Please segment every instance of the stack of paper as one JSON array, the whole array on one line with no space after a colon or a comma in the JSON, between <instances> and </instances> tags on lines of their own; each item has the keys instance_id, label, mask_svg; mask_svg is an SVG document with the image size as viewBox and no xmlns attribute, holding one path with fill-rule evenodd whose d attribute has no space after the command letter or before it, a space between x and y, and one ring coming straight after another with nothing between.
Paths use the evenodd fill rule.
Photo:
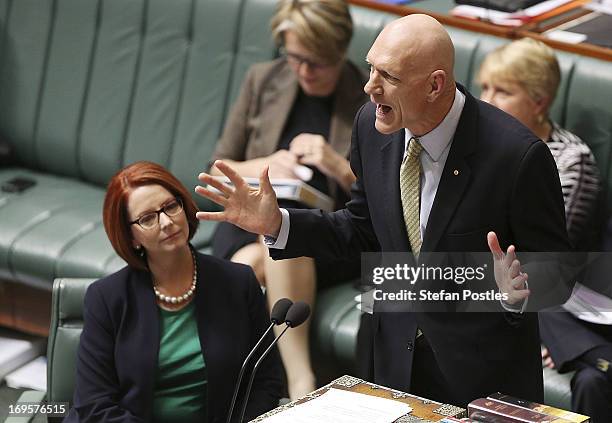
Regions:
<instances>
[{"instance_id":1,"label":"stack of paper","mask_svg":"<svg viewBox=\"0 0 612 423\"><path fill-rule=\"evenodd\" d=\"M294 406L265 419L260 423L283 423L287 422L298 423L391 423L412 411L411 407L404 403L388 399L331 388L324 394L316 398Z\"/></svg>"},{"instance_id":2,"label":"stack of paper","mask_svg":"<svg viewBox=\"0 0 612 423\"><path fill-rule=\"evenodd\" d=\"M292 200L303 204L311 208L321 209L325 211L332 211L334 207L334 202L332 198L299 179L271 179L272 186L278 199ZM255 188L259 187L259 179L247 177L243 179L251 186ZM229 178L221 176L213 177L224 183L231 185ZM215 187L209 186L209 189L216 191Z\"/></svg>"},{"instance_id":3,"label":"stack of paper","mask_svg":"<svg viewBox=\"0 0 612 423\"><path fill-rule=\"evenodd\" d=\"M32 389L40 391L46 391L47 387L47 380L46 376L47 364L47 360L45 356L41 356L30 362L9 374L5 376L5 381L8 387L18 389Z\"/></svg>"},{"instance_id":4,"label":"stack of paper","mask_svg":"<svg viewBox=\"0 0 612 423\"><path fill-rule=\"evenodd\" d=\"M591 1L585 5L585 8L610 15L612 15L612 0L593 0L595 1Z\"/></svg>"},{"instance_id":5,"label":"stack of paper","mask_svg":"<svg viewBox=\"0 0 612 423\"><path fill-rule=\"evenodd\" d=\"M612 325L612 299L591 289L588 287L579 283L576 283L571 296L563 306L563 308L574 315L581 320L597 324L608 325Z\"/></svg>"},{"instance_id":6,"label":"stack of paper","mask_svg":"<svg viewBox=\"0 0 612 423\"><path fill-rule=\"evenodd\" d=\"M461 5L457 6L451 10L451 15L486 21L497 25L508 26L520 26L540 16L548 13L563 6L576 2L576 0L547 0L527 8L513 13L497 11L480 7L467 5ZM583 4L585 1L578 1L577 4Z\"/></svg>"},{"instance_id":7,"label":"stack of paper","mask_svg":"<svg viewBox=\"0 0 612 423\"><path fill-rule=\"evenodd\" d=\"M6 375L16 369L40 355L44 353L45 343L44 338L39 338L22 334L7 330L0 330L0 383Z\"/></svg>"}]
</instances>

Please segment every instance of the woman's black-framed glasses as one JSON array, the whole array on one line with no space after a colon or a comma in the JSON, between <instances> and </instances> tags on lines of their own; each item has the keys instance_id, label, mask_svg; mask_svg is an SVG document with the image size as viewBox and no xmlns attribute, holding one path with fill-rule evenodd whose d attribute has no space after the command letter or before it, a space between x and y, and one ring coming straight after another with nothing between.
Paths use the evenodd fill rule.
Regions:
<instances>
[{"instance_id":1,"label":"woman's black-framed glasses","mask_svg":"<svg viewBox=\"0 0 612 423\"><path fill-rule=\"evenodd\" d=\"M284 47L280 47L279 52L281 56L285 58L288 63L297 67L299 67L303 64L306 64L308 68L315 71L325 69L331 67L335 65L335 63L325 63L321 61L317 61L303 57L303 56L293 53L287 51Z\"/></svg>"},{"instance_id":2,"label":"woman's black-framed glasses","mask_svg":"<svg viewBox=\"0 0 612 423\"><path fill-rule=\"evenodd\" d=\"M135 220L130 222L129 221L130 225L137 224L142 228L146 230L152 229L158 226L159 222L159 217L161 213L165 213L168 217L172 217L176 216L183 211L183 206L182 202L180 198L175 198L163 206L159 209L145 214L141 216Z\"/></svg>"}]
</instances>

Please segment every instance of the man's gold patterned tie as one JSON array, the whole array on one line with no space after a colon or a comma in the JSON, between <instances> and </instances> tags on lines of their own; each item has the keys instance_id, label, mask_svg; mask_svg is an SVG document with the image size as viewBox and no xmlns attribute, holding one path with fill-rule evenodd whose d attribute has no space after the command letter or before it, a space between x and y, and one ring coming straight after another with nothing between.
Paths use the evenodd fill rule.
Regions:
<instances>
[{"instance_id":1,"label":"man's gold patterned tie","mask_svg":"<svg viewBox=\"0 0 612 423\"><path fill-rule=\"evenodd\" d=\"M412 137L409 142L408 150L400 169L400 186L401 198L403 209L403 214L409 240L413 253L417 257L420 251L422 242L420 232L420 181L421 171L420 154L423 148L418 138Z\"/></svg>"}]
</instances>

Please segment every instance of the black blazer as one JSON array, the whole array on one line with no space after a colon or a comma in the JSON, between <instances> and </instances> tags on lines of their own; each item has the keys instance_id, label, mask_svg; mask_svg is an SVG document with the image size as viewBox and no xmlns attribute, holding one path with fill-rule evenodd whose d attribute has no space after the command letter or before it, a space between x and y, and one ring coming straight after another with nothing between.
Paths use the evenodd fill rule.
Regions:
<instances>
[{"instance_id":1,"label":"black blazer","mask_svg":"<svg viewBox=\"0 0 612 423\"><path fill-rule=\"evenodd\" d=\"M421 251L438 252L488 251L486 233L496 231L503 249L513 243L519 251L566 251L570 248L565 228L564 208L557 168L548 147L515 119L496 108L474 98L460 85L466 99L428 221ZM526 313L518 317L499 307L499 313L373 313L374 348L374 379L378 383L409 392L416 327L421 328L433 350L440 368L446 379L455 404L464 406L471 400L498 391L537 401L544 399L536 313ZM399 172L404 150L404 130L384 136L375 129L375 105L370 102L361 108L356 117L352 137L351 166L357 177L347 208L328 214L319 211L291 210L289 239L285 250L270 250L274 258L308 255L322 256L328 258L353 256L363 251L404 252L411 251L403 219L399 183ZM529 279L532 296L539 294L537 281Z\"/></svg>"},{"instance_id":2,"label":"black blazer","mask_svg":"<svg viewBox=\"0 0 612 423\"><path fill-rule=\"evenodd\" d=\"M149 273L127 267L92 284L87 290L84 307L84 325L79 344L74 405L64 422L147 422L152 420L152 403L159 346L159 313ZM197 253L198 279L194 302L196 310L198 331L207 373L207 422L225 422L238 373L244 359L270 323L263 295L250 267L218 259ZM246 416L251 419L277 406L282 391L280 359L277 350L273 350L259 368L250 398ZM238 409L234 414L237 422ZM241 395L236 403L241 404Z\"/></svg>"},{"instance_id":3,"label":"black blazer","mask_svg":"<svg viewBox=\"0 0 612 423\"><path fill-rule=\"evenodd\" d=\"M612 345L612 333L606 326L583 321L560 307L556 307L539 314L540 331L542 343L547 347L558 371L562 374L576 369L573 361L588 351L599 346Z\"/></svg>"}]
</instances>

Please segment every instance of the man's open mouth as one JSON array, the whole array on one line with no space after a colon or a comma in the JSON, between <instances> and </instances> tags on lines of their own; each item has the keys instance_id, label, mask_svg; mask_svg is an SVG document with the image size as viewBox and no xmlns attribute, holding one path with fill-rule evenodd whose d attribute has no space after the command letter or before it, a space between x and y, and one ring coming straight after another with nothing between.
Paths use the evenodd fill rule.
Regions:
<instances>
[{"instance_id":1,"label":"man's open mouth","mask_svg":"<svg viewBox=\"0 0 612 423\"><path fill-rule=\"evenodd\" d=\"M377 115L378 114L385 115L391 111L392 109L392 107L382 104L377 103L376 108Z\"/></svg>"}]
</instances>

